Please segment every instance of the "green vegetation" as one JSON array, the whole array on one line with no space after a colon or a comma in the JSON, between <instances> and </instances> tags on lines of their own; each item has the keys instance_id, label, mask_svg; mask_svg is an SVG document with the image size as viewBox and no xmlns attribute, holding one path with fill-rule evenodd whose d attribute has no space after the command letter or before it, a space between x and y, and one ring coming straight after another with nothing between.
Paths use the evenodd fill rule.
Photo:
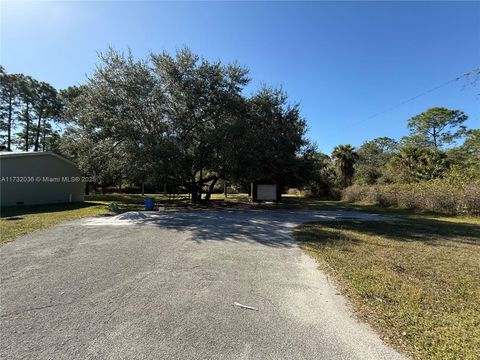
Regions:
<instances>
[{"instance_id":1,"label":"green vegetation","mask_svg":"<svg viewBox=\"0 0 480 360\"><path fill-rule=\"evenodd\" d=\"M188 199L188 194L175 195L175 198L157 194L115 194L87 195L84 203L41 205L31 206L15 206L2 208L0 216L0 243L9 242L20 236L55 225L62 222L87 217L103 215L107 216L128 211L144 210L144 196L154 197L156 205L163 205L169 208L189 208L201 206L211 208L233 208L244 209L255 208L276 209L285 207L319 209L333 209L339 206L349 207L353 205L332 201L321 201L317 199L309 199L298 196L286 195L284 204L280 205L270 204L251 204L248 194L231 194L226 198L221 194L212 194L212 201L198 205L193 205ZM376 210L372 207L363 207L367 209ZM362 208L355 204L355 209Z\"/></svg>"},{"instance_id":2,"label":"green vegetation","mask_svg":"<svg viewBox=\"0 0 480 360\"><path fill-rule=\"evenodd\" d=\"M390 207L405 208L452 214L480 214L480 129L467 129L463 124L468 118L462 111L443 108L433 108L409 119L407 125L411 133L399 141L386 137L381 137L365 142L357 150L350 145L340 145L335 148L331 158L324 154L317 153L310 182L305 189L311 195L326 198L341 199L348 202L358 202Z\"/></svg>"},{"instance_id":3,"label":"green vegetation","mask_svg":"<svg viewBox=\"0 0 480 360\"><path fill-rule=\"evenodd\" d=\"M480 355L480 253L480 218L457 218L421 215L407 215L403 214L398 221L370 222L348 221L304 224L294 233L305 251L318 260L321 267L336 278L341 289L351 300L359 315L378 330L385 341L404 350L418 359L478 359Z\"/></svg>"},{"instance_id":4,"label":"green vegetation","mask_svg":"<svg viewBox=\"0 0 480 360\"><path fill-rule=\"evenodd\" d=\"M128 211L138 211L144 209L144 197L154 197L156 205L164 205L168 207L192 207L192 205L188 200L188 194L182 194L172 197L156 194L107 194L105 195L89 195L85 197L86 201L82 203L41 205L31 206L19 206L5 207L1 209L0 224L0 244L11 241L20 236L58 224L66 221L95 216L107 216ZM250 207L248 195L244 194L229 195L226 200L222 195L214 194L214 200L207 206L221 208L226 206L231 207L248 208Z\"/></svg>"},{"instance_id":5,"label":"green vegetation","mask_svg":"<svg viewBox=\"0 0 480 360\"><path fill-rule=\"evenodd\" d=\"M412 134L403 138L399 143L392 139L383 137L366 142L358 149L358 158L354 165L353 185L349 187L341 186L341 198L349 202L360 202L392 207L426 210L439 213L480 215L480 129L466 130L463 124L468 117L460 111L441 108L433 108L410 119L407 124ZM447 148L445 147L461 137L464 141L459 145ZM341 181L341 185L346 183Z\"/></svg>"},{"instance_id":6,"label":"green vegetation","mask_svg":"<svg viewBox=\"0 0 480 360\"><path fill-rule=\"evenodd\" d=\"M264 86L247 97L244 90L250 82L248 69L236 63L211 62L186 48L171 53L150 53L145 59L137 59L131 54L110 49L100 54L98 64L83 84L58 91L51 86L23 74L10 74L0 65L0 138L7 150L54 151L70 159L92 180L88 185L91 193L116 191L124 193L152 192L188 193L194 203L211 199L213 193L232 192L249 192L251 182L263 178L275 180L284 191L293 187L312 196L327 199L344 199L356 201L372 201L381 205L404 207L407 201L391 199L383 193L384 185L409 186L413 189L433 188L429 182L451 177L452 172L463 173L461 189L445 186L447 198L479 193L478 186L473 180L480 178L480 129L467 129L465 125L469 117L461 111L440 107L431 108L404 121L411 134L398 140L382 137L367 141L357 148L349 144L337 145L330 156L319 152L317 146L307 139L307 121L302 117L299 103L292 103L281 88ZM437 194L424 191L422 199L411 207L451 213L466 213L463 200L459 199L453 212L450 199L446 207ZM361 193L376 194L366 199L351 195L359 193L358 188L344 190L353 184L363 186Z\"/></svg>"},{"instance_id":7,"label":"green vegetation","mask_svg":"<svg viewBox=\"0 0 480 360\"><path fill-rule=\"evenodd\" d=\"M305 177L306 158L312 147L306 138L306 120L301 116L299 104L291 103L283 89L265 86L247 97L243 91L250 81L248 69L236 63L213 62L193 53L187 48L181 48L173 56L166 52L149 54L146 59L136 59L132 55L109 49L100 55L99 63L83 85L70 87L58 92L50 86L22 74L9 74L0 67L0 139L5 140L6 148L38 151L53 150L74 161L81 171L93 179L90 185L91 191L116 189L123 192L165 191L189 193L192 201L208 200L219 181L230 182L238 189L248 190L252 181L268 176L275 179L283 186L299 186ZM62 125L52 130L52 124Z\"/></svg>"},{"instance_id":8,"label":"green vegetation","mask_svg":"<svg viewBox=\"0 0 480 360\"><path fill-rule=\"evenodd\" d=\"M436 150L443 148L447 144L451 143L462 136L466 129L463 124L468 118L462 111L456 110L450 110L446 108L435 107L409 119L408 124L411 133L410 137L413 143L421 144L424 147L432 148Z\"/></svg>"},{"instance_id":9,"label":"green vegetation","mask_svg":"<svg viewBox=\"0 0 480 360\"><path fill-rule=\"evenodd\" d=\"M123 194L113 193L102 195L87 195L84 203L25 206L15 206L2 208L0 222L1 236L0 243L13 240L19 236L66 221L86 217L102 215L111 215L128 211L138 211L144 209L144 197L154 197L157 206L165 206L167 210L177 208L196 208L200 207L211 208L258 209L299 209L322 210L334 210L338 209L362 211L372 213L413 215L418 214L439 216L438 212L421 209L412 209L406 208L401 210L393 207L380 206L371 202L329 201L311 197L306 197L300 194L283 194L281 204L261 204L252 203L248 194L229 194L227 198L222 194L212 194L211 201L193 205L189 198L189 194L178 194L174 196L166 196L162 194Z\"/></svg>"},{"instance_id":10,"label":"green vegetation","mask_svg":"<svg viewBox=\"0 0 480 360\"><path fill-rule=\"evenodd\" d=\"M346 187L351 185L353 177L355 171L354 166L360 156L355 152L354 147L349 144L346 145L339 145L334 148L332 154L332 159L334 160L338 176L338 180L342 187Z\"/></svg>"},{"instance_id":11,"label":"green vegetation","mask_svg":"<svg viewBox=\"0 0 480 360\"><path fill-rule=\"evenodd\" d=\"M66 221L95 216L107 216L127 211L143 210L144 196L137 194L109 194L107 195L91 195L85 197L86 201L82 203L37 205L29 206L19 206L5 207L1 209L0 224L0 243L9 242L20 236L58 224ZM174 201L162 195L145 194L149 196L155 197L157 203L175 201L180 202L182 198L179 196ZM111 210L109 204L115 204L115 211Z\"/></svg>"},{"instance_id":12,"label":"green vegetation","mask_svg":"<svg viewBox=\"0 0 480 360\"><path fill-rule=\"evenodd\" d=\"M20 236L58 224L66 221L95 216L106 216L127 211L143 210L144 196L138 194L109 194L107 195L94 195L86 196L86 201L82 203L37 205L29 206L19 206L5 207L1 209L0 226L0 243L9 242ZM172 201L162 195L156 195L146 194L145 196L150 196L155 197L157 203ZM115 204L115 211L109 208L109 204ZM181 197L179 197L174 201L181 201Z\"/></svg>"},{"instance_id":13,"label":"green vegetation","mask_svg":"<svg viewBox=\"0 0 480 360\"><path fill-rule=\"evenodd\" d=\"M235 63L212 62L183 47L173 55L152 53L144 60L110 49L100 55L99 62L84 84L58 91L48 84L22 74L9 74L0 65L0 139L5 150L55 151L74 161L81 171L94 180L89 185L91 192L102 191L183 193L175 196L152 195L158 204L173 207L196 207L346 209L401 215L398 221L374 222L330 222L303 225L295 234L304 249L315 257L325 269L335 276L362 316L383 333L385 340L422 359L480 359L480 218L451 218L444 214L480 215L480 129L467 129L464 125L468 117L462 111L438 107L429 109L405 121L411 134L399 140L383 137L367 141L357 149L348 144L336 146L331 155L321 153L306 137L307 123L301 114L299 104L291 103L282 88L264 87L247 97L244 91L250 81L248 69ZM20 236L68 220L143 209L143 196L136 194L87 195L86 203L2 208L0 244ZM285 196L283 204L252 204L246 194L224 196L218 193L250 192L250 183L264 177L274 179L284 191L293 186L311 197ZM344 201L321 201L321 199L344 199Z\"/></svg>"},{"instance_id":14,"label":"green vegetation","mask_svg":"<svg viewBox=\"0 0 480 360\"><path fill-rule=\"evenodd\" d=\"M358 185L354 185L343 190L343 200L350 202L359 202L379 205L389 207L426 210L433 212L451 214L463 214L480 215L480 177L478 178L474 175L469 175L467 170L460 171L454 167L445 177L414 183L383 184L364 186Z\"/></svg>"},{"instance_id":15,"label":"green vegetation","mask_svg":"<svg viewBox=\"0 0 480 360\"><path fill-rule=\"evenodd\" d=\"M8 207L2 208L0 222L0 244L11 241L18 237L34 231L49 227L62 222L87 217L111 214L108 209L107 204L103 202L95 202L87 201L82 203L28 206Z\"/></svg>"},{"instance_id":16,"label":"green vegetation","mask_svg":"<svg viewBox=\"0 0 480 360\"><path fill-rule=\"evenodd\" d=\"M54 129L52 125L59 121L59 117L62 111L61 95L49 83L38 81L29 76L22 74L7 74L2 66L0 66L0 128L1 132L0 137L5 140L5 146L8 151L12 150L14 144L23 150L44 151L52 149L60 136Z\"/></svg>"}]
</instances>

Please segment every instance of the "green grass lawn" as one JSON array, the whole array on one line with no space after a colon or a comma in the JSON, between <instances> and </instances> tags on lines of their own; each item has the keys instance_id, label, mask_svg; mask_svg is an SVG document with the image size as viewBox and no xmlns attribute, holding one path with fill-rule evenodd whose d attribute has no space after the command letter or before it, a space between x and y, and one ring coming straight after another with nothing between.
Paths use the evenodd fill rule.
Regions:
<instances>
[{"instance_id":1,"label":"green grass lawn","mask_svg":"<svg viewBox=\"0 0 480 360\"><path fill-rule=\"evenodd\" d=\"M83 203L59 204L47 205L25 206L7 207L1 209L0 228L0 244L11 241L18 237L37 230L52 226L61 222L86 217L110 214L106 203L102 202L97 202L87 201Z\"/></svg>"},{"instance_id":2,"label":"green grass lawn","mask_svg":"<svg viewBox=\"0 0 480 360\"><path fill-rule=\"evenodd\" d=\"M447 215L430 212L424 210L404 209L385 207L364 203L351 203L343 201L324 200L294 195L282 195L282 206L290 208L298 208L316 210L337 210L339 209L360 211L379 214L406 215L428 215L449 217Z\"/></svg>"},{"instance_id":3,"label":"green grass lawn","mask_svg":"<svg viewBox=\"0 0 480 360\"><path fill-rule=\"evenodd\" d=\"M306 252L318 260L320 266L334 277L343 293L349 297L360 317L377 329L386 342L404 350L415 358L422 359L480 359L480 219L417 215L400 216L399 221L371 222L347 221L314 223L306 224L298 228L294 235Z\"/></svg>"},{"instance_id":4,"label":"green grass lawn","mask_svg":"<svg viewBox=\"0 0 480 360\"><path fill-rule=\"evenodd\" d=\"M85 196L85 202L81 203L40 205L28 206L15 206L2 208L0 214L0 244L11 241L18 237L34 231L49 227L59 223L80 218L104 215L114 215L114 212L109 211L108 204L115 203L118 209L117 213L128 211L141 210L144 208L144 196L137 194L109 194L105 195L91 195ZM154 197L157 203L166 203L175 201L179 202L186 197L178 196L174 200L162 195L145 194Z\"/></svg>"}]
</instances>

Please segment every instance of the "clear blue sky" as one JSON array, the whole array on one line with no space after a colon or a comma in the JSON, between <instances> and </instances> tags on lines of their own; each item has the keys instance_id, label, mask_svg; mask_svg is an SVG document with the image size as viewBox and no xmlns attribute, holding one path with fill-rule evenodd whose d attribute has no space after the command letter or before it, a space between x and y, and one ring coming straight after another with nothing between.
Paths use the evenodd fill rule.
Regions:
<instances>
[{"instance_id":1,"label":"clear blue sky","mask_svg":"<svg viewBox=\"0 0 480 360\"><path fill-rule=\"evenodd\" d=\"M317 142L321 150L329 153L338 143L350 143L357 146L366 140L381 136L400 137L407 134L406 123L408 118L434 106L442 106L463 110L469 117L468 126L480 128L480 87L465 87L465 82L456 82L372 119L364 120L405 100L480 66L480 2L304 2L248 2L242 3L222 2L192 3L132 2L2 2L1 6L1 64L11 73L25 73L60 88L82 83L95 66L98 51L105 50L109 45L121 50L130 47L136 57L145 57L149 52L172 51L184 45L207 58L238 62L249 67L253 81L248 89L249 94L263 84L282 85L292 100L301 103L303 114L309 123L309 137Z\"/></svg>"}]
</instances>

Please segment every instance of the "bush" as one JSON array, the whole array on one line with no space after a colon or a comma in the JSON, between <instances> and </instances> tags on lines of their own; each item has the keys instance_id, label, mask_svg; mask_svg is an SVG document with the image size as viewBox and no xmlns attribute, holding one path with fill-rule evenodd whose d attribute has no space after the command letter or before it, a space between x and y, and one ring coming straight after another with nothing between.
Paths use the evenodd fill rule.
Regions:
<instances>
[{"instance_id":1,"label":"bush","mask_svg":"<svg viewBox=\"0 0 480 360\"><path fill-rule=\"evenodd\" d=\"M350 202L362 202L375 203L378 201L375 197L375 192L372 186L364 185L366 186L356 184L346 188L342 192L342 200Z\"/></svg>"},{"instance_id":2,"label":"bush","mask_svg":"<svg viewBox=\"0 0 480 360\"><path fill-rule=\"evenodd\" d=\"M350 202L361 202L373 204L377 204L381 206L426 210L451 214L465 214L480 215L480 179L472 177L468 173L463 173L453 169L445 178L409 184L395 184L366 186L354 185L347 188L342 191L342 200Z\"/></svg>"},{"instance_id":3,"label":"bush","mask_svg":"<svg viewBox=\"0 0 480 360\"><path fill-rule=\"evenodd\" d=\"M289 195L293 195L300 196L305 194L300 190L297 188L288 188L287 192L285 192Z\"/></svg>"}]
</instances>

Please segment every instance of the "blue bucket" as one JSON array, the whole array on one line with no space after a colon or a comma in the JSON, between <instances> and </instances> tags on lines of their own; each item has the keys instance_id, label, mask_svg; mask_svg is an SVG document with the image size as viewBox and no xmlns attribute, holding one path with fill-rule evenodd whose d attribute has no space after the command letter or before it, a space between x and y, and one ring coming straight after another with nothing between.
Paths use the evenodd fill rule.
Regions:
<instances>
[{"instance_id":1,"label":"blue bucket","mask_svg":"<svg viewBox=\"0 0 480 360\"><path fill-rule=\"evenodd\" d=\"M145 209L145 211L150 211L154 210L154 198L150 197L144 199Z\"/></svg>"}]
</instances>

